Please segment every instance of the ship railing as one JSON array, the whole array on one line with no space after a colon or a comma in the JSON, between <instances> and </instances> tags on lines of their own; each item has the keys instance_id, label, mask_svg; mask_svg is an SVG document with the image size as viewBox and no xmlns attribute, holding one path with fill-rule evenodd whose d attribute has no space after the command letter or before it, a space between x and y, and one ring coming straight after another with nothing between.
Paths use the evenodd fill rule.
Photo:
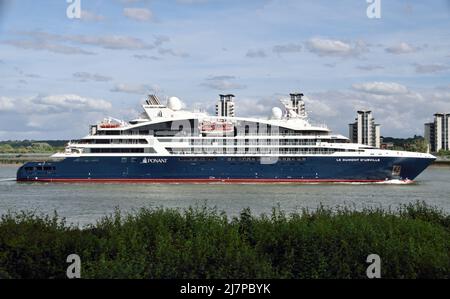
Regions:
<instances>
[{"instance_id":1,"label":"ship railing","mask_svg":"<svg viewBox=\"0 0 450 299\"><path fill-rule=\"evenodd\" d=\"M219 135L221 134L214 135L208 136L210 135L203 136L206 137L216 138L225 137L248 137L246 136L253 137L253 136L260 137L279 137L296 136L303 137L320 138L329 137L330 135L326 133L324 134L319 134L297 133L279 133L275 134L253 133L245 133L247 134L243 134L235 136L233 135L235 134L227 134ZM153 137L160 138L170 138L191 137L204 137L200 135L188 134L177 134L173 136L155 136ZM135 135L133 134L126 134L129 135Z\"/></svg>"},{"instance_id":2,"label":"ship railing","mask_svg":"<svg viewBox=\"0 0 450 299\"><path fill-rule=\"evenodd\" d=\"M261 141L263 142L246 142L242 140L238 141L240 142L236 142L236 144L241 145L265 146L312 146L321 145L322 143L320 142L285 142L276 140L267 142ZM189 146L229 146L235 144L233 140L221 142L207 142L210 140L200 140L198 141L189 143ZM184 144L187 142L176 142L178 143L182 143L184 147ZM328 145L329 144L325 143L324 144Z\"/></svg>"},{"instance_id":3,"label":"ship railing","mask_svg":"<svg viewBox=\"0 0 450 299\"><path fill-rule=\"evenodd\" d=\"M322 123L311 123L309 124L313 127L317 127L321 128L328 129L328 126L326 124Z\"/></svg>"},{"instance_id":4,"label":"ship railing","mask_svg":"<svg viewBox=\"0 0 450 299\"><path fill-rule=\"evenodd\" d=\"M324 150L319 151L307 150L299 151L291 150L293 151L287 150L283 150L263 151L253 150L249 149L248 151L242 150L237 151L231 150L203 151L190 151L174 150L170 151L171 154L182 155L218 155L222 154L237 155L280 155L280 156L287 155L325 155L323 154L330 155L340 151L334 150L328 150L330 151Z\"/></svg>"}]
</instances>

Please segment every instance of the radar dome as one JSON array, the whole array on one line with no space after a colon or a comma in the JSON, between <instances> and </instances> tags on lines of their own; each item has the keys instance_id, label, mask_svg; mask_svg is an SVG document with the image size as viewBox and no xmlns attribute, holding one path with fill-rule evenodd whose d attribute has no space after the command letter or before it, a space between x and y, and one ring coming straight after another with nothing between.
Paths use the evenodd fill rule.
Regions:
<instances>
[{"instance_id":1,"label":"radar dome","mask_svg":"<svg viewBox=\"0 0 450 299\"><path fill-rule=\"evenodd\" d=\"M272 108L272 119L276 119L278 120L282 118L282 115L283 113L281 109L277 107L273 107L275 108Z\"/></svg>"},{"instance_id":2,"label":"radar dome","mask_svg":"<svg viewBox=\"0 0 450 299\"><path fill-rule=\"evenodd\" d=\"M180 99L176 97L170 97L168 100L168 105L167 103L168 108L172 110L177 111L182 109L182 103Z\"/></svg>"}]
</instances>

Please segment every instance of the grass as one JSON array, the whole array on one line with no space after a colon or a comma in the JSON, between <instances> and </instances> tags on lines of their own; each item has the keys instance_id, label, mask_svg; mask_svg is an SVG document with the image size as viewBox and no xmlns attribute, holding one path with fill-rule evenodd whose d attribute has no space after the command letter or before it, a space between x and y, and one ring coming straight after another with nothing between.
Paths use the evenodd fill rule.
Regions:
<instances>
[{"instance_id":1,"label":"grass","mask_svg":"<svg viewBox=\"0 0 450 299\"><path fill-rule=\"evenodd\" d=\"M321 207L314 211L306 210L298 213L287 215L275 207L271 215L253 216L249 209L243 210L239 217L229 218L223 213L204 207L184 210L162 209L142 209L133 214L122 214L119 210L95 224L81 229L67 224L57 216L41 216L25 212L4 214L0 221L0 278L65 278L67 264L66 259L69 254L76 253L81 257L81 274L83 278L312 278L366 278L367 256L374 253L381 257L381 273L383 278L450 278L450 216L439 210L424 203L415 203L399 207L396 211L374 208L357 211L347 208L330 209Z\"/></svg>"}]
</instances>

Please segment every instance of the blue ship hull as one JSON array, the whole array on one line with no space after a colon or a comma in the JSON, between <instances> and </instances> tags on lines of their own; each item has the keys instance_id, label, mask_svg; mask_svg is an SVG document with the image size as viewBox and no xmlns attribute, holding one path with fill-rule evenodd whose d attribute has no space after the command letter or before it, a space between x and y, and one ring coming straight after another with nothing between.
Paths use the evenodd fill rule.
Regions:
<instances>
[{"instance_id":1,"label":"blue ship hull","mask_svg":"<svg viewBox=\"0 0 450 299\"><path fill-rule=\"evenodd\" d=\"M375 182L395 179L402 180L413 180L427 167L435 160L431 158L376 157L327 157L323 156L311 157L284 157L277 160L243 157L172 157L96 157L66 158L62 161L52 162L28 162L17 171L17 181L68 182L217 182L354 182Z\"/></svg>"}]
</instances>

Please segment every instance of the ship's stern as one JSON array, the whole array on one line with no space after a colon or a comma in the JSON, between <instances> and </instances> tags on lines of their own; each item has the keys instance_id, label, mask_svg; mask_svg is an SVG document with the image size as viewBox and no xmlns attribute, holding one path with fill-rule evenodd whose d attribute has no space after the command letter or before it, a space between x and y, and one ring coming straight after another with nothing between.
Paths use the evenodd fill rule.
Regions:
<instances>
[{"instance_id":1,"label":"ship's stern","mask_svg":"<svg viewBox=\"0 0 450 299\"><path fill-rule=\"evenodd\" d=\"M35 181L52 179L54 177L56 170L54 163L40 162L27 162L18 169L16 176L16 181Z\"/></svg>"}]
</instances>

